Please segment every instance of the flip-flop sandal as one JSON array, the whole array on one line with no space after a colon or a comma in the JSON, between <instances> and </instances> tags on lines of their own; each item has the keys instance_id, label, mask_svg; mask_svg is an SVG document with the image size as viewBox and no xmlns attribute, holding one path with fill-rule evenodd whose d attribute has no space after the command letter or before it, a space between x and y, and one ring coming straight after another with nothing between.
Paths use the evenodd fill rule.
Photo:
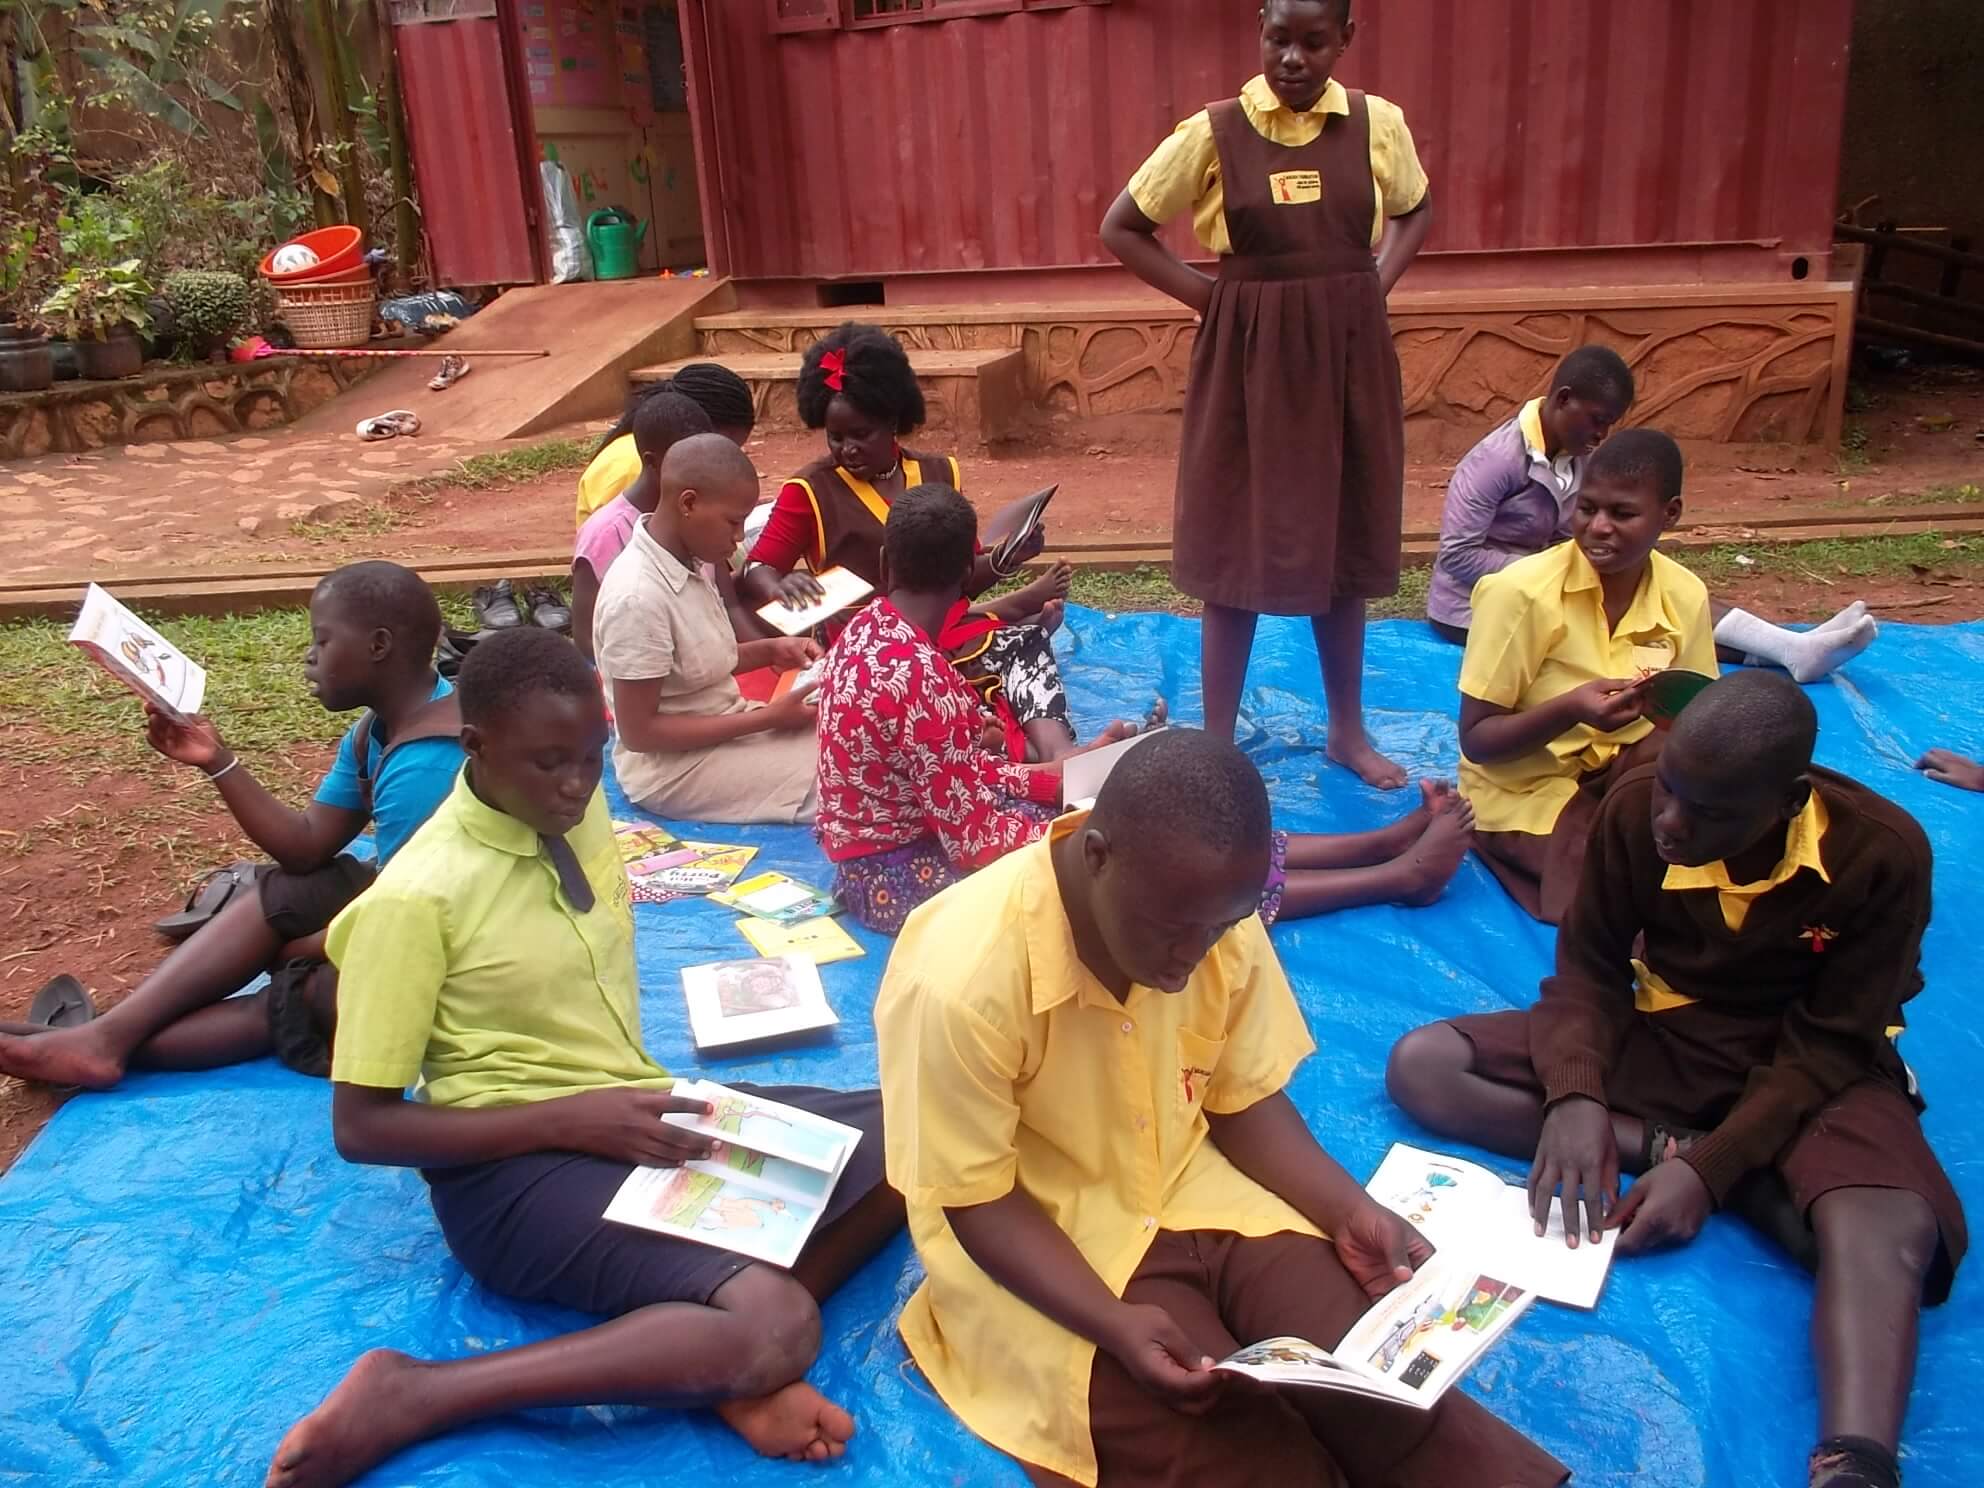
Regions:
<instances>
[{"instance_id":1,"label":"flip-flop sandal","mask_svg":"<svg viewBox=\"0 0 1984 1488\"><path fill-rule=\"evenodd\" d=\"M61 974L50 980L36 994L29 1006L26 1017L27 1023L51 1029L73 1028L93 1020L97 1015L97 1010L86 988L73 975Z\"/></svg>"},{"instance_id":2,"label":"flip-flop sandal","mask_svg":"<svg viewBox=\"0 0 1984 1488\"><path fill-rule=\"evenodd\" d=\"M396 410L360 421L356 427L357 437L367 441L376 441L417 434L421 427L421 420L411 410Z\"/></svg>"},{"instance_id":3,"label":"flip-flop sandal","mask_svg":"<svg viewBox=\"0 0 1984 1488\"><path fill-rule=\"evenodd\" d=\"M176 943L188 938L222 911L236 894L254 883L260 865L244 861L238 861L203 875L188 895L183 909L155 922L154 929L167 940Z\"/></svg>"},{"instance_id":4,"label":"flip-flop sandal","mask_svg":"<svg viewBox=\"0 0 1984 1488\"><path fill-rule=\"evenodd\" d=\"M458 355L448 355L442 359L439 369L428 385L431 391L444 391L467 375L473 369L465 357Z\"/></svg>"},{"instance_id":5,"label":"flip-flop sandal","mask_svg":"<svg viewBox=\"0 0 1984 1488\"><path fill-rule=\"evenodd\" d=\"M571 610L555 590L534 588L526 591L525 599L533 625L560 633L569 633L572 622Z\"/></svg>"}]
</instances>

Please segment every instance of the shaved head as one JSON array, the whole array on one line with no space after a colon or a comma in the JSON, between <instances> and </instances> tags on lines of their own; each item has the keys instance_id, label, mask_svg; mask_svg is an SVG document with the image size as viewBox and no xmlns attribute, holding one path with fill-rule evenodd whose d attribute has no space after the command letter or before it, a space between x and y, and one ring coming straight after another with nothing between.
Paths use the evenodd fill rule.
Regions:
<instances>
[{"instance_id":1,"label":"shaved head","mask_svg":"<svg viewBox=\"0 0 1984 1488\"><path fill-rule=\"evenodd\" d=\"M1698 694L1681 711L1665 749L1688 774L1705 778L1748 777L1768 790L1785 791L1810 769L1817 738L1817 711L1803 690L1786 675L1759 669L1745 669L1718 680Z\"/></svg>"},{"instance_id":2,"label":"shaved head","mask_svg":"<svg viewBox=\"0 0 1984 1488\"><path fill-rule=\"evenodd\" d=\"M663 501L672 501L688 490L712 497L748 492L755 498L759 474L743 451L725 436L712 432L696 434L680 440L670 447L661 465L659 477Z\"/></svg>"}]
</instances>

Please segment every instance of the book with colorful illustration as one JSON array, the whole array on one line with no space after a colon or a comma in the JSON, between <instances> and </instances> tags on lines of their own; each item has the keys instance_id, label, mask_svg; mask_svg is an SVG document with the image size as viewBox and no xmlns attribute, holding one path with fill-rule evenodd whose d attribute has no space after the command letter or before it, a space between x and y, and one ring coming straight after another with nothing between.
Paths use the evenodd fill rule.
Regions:
<instances>
[{"instance_id":1,"label":"book with colorful illustration","mask_svg":"<svg viewBox=\"0 0 1984 1488\"><path fill-rule=\"evenodd\" d=\"M181 723L198 714L204 699L206 672L96 583L89 584L82 607L68 638L127 688Z\"/></svg>"},{"instance_id":2,"label":"book with colorful illustration","mask_svg":"<svg viewBox=\"0 0 1984 1488\"><path fill-rule=\"evenodd\" d=\"M721 1051L835 1027L839 1019L826 1000L816 962L795 955L728 961L683 968L681 973L692 1035L699 1052Z\"/></svg>"},{"instance_id":3,"label":"book with colorful illustration","mask_svg":"<svg viewBox=\"0 0 1984 1488\"><path fill-rule=\"evenodd\" d=\"M1408 1282L1379 1299L1331 1350L1298 1338L1276 1338L1248 1345L1213 1367L1267 1384L1336 1390L1429 1410L1535 1300L1534 1295L1457 1258L1434 1257Z\"/></svg>"},{"instance_id":4,"label":"book with colorful illustration","mask_svg":"<svg viewBox=\"0 0 1984 1488\"><path fill-rule=\"evenodd\" d=\"M1446 1257L1464 1256L1469 1264L1502 1277L1545 1300L1587 1309L1596 1305L1613 1258L1617 1231L1607 1230L1596 1244L1584 1235L1575 1249L1566 1244L1561 1202L1552 1201L1544 1235L1537 1237L1526 1187L1510 1183L1476 1163L1398 1143L1390 1149L1365 1191L1411 1223Z\"/></svg>"},{"instance_id":5,"label":"book with colorful illustration","mask_svg":"<svg viewBox=\"0 0 1984 1488\"><path fill-rule=\"evenodd\" d=\"M603 1215L607 1220L711 1246L782 1267L792 1267L814 1231L862 1134L859 1129L708 1081L676 1081L672 1094L710 1103L712 1114L674 1114L661 1119L709 1135L718 1144L709 1157L672 1168L637 1167L625 1180Z\"/></svg>"},{"instance_id":6,"label":"book with colorful illustration","mask_svg":"<svg viewBox=\"0 0 1984 1488\"><path fill-rule=\"evenodd\" d=\"M789 924L755 917L746 917L736 922L736 929L765 957L795 956L818 965L864 956L864 950L833 917L817 917Z\"/></svg>"},{"instance_id":7,"label":"book with colorful illustration","mask_svg":"<svg viewBox=\"0 0 1984 1488\"><path fill-rule=\"evenodd\" d=\"M709 894L712 901L746 914L781 923L791 923L834 913L835 905L832 895L775 871L768 871Z\"/></svg>"},{"instance_id":8,"label":"book with colorful illustration","mask_svg":"<svg viewBox=\"0 0 1984 1488\"><path fill-rule=\"evenodd\" d=\"M758 848L684 840L655 824L620 822L613 827L636 903L664 903L686 896L710 894L735 882L757 852Z\"/></svg>"}]
</instances>

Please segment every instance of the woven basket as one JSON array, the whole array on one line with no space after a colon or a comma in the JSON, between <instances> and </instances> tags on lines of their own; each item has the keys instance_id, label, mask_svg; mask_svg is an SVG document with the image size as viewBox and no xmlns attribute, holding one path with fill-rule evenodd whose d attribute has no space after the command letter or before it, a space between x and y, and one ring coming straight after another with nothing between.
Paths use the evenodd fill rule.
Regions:
<instances>
[{"instance_id":1,"label":"woven basket","mask_svg":"<svg viewBox=\"0 0 1984 1488\"><path fill-rule=\"evenodd\" d=\"M363 346L370 338L376 301L376 285L370 282L357 284L297 285L278 290L279 319L290 329L298 349L331 349Z\"/></svg>"}]
</instances>

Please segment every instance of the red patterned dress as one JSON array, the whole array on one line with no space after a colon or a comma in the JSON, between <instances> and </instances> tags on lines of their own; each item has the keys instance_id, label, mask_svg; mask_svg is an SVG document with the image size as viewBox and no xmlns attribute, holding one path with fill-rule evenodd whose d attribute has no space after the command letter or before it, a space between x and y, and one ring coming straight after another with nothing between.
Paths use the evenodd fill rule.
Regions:
<instances>
[{"instance_id":1,"label":"red patterned dress","mask_svg":"<svg viewBox=\"0 0 1984 1488\"><path fill-rule=\"evenodd\" d=\"M887 600L881 598L851 620L826 657L819 691L817 836L837 868L834 889L845 909L867 928L894 934L912 909L957 879L1042 835L1059 802L1060 778L984 750L979 739L988 715L982 700L941 650Z\"/></svg>"}]
</instances>

